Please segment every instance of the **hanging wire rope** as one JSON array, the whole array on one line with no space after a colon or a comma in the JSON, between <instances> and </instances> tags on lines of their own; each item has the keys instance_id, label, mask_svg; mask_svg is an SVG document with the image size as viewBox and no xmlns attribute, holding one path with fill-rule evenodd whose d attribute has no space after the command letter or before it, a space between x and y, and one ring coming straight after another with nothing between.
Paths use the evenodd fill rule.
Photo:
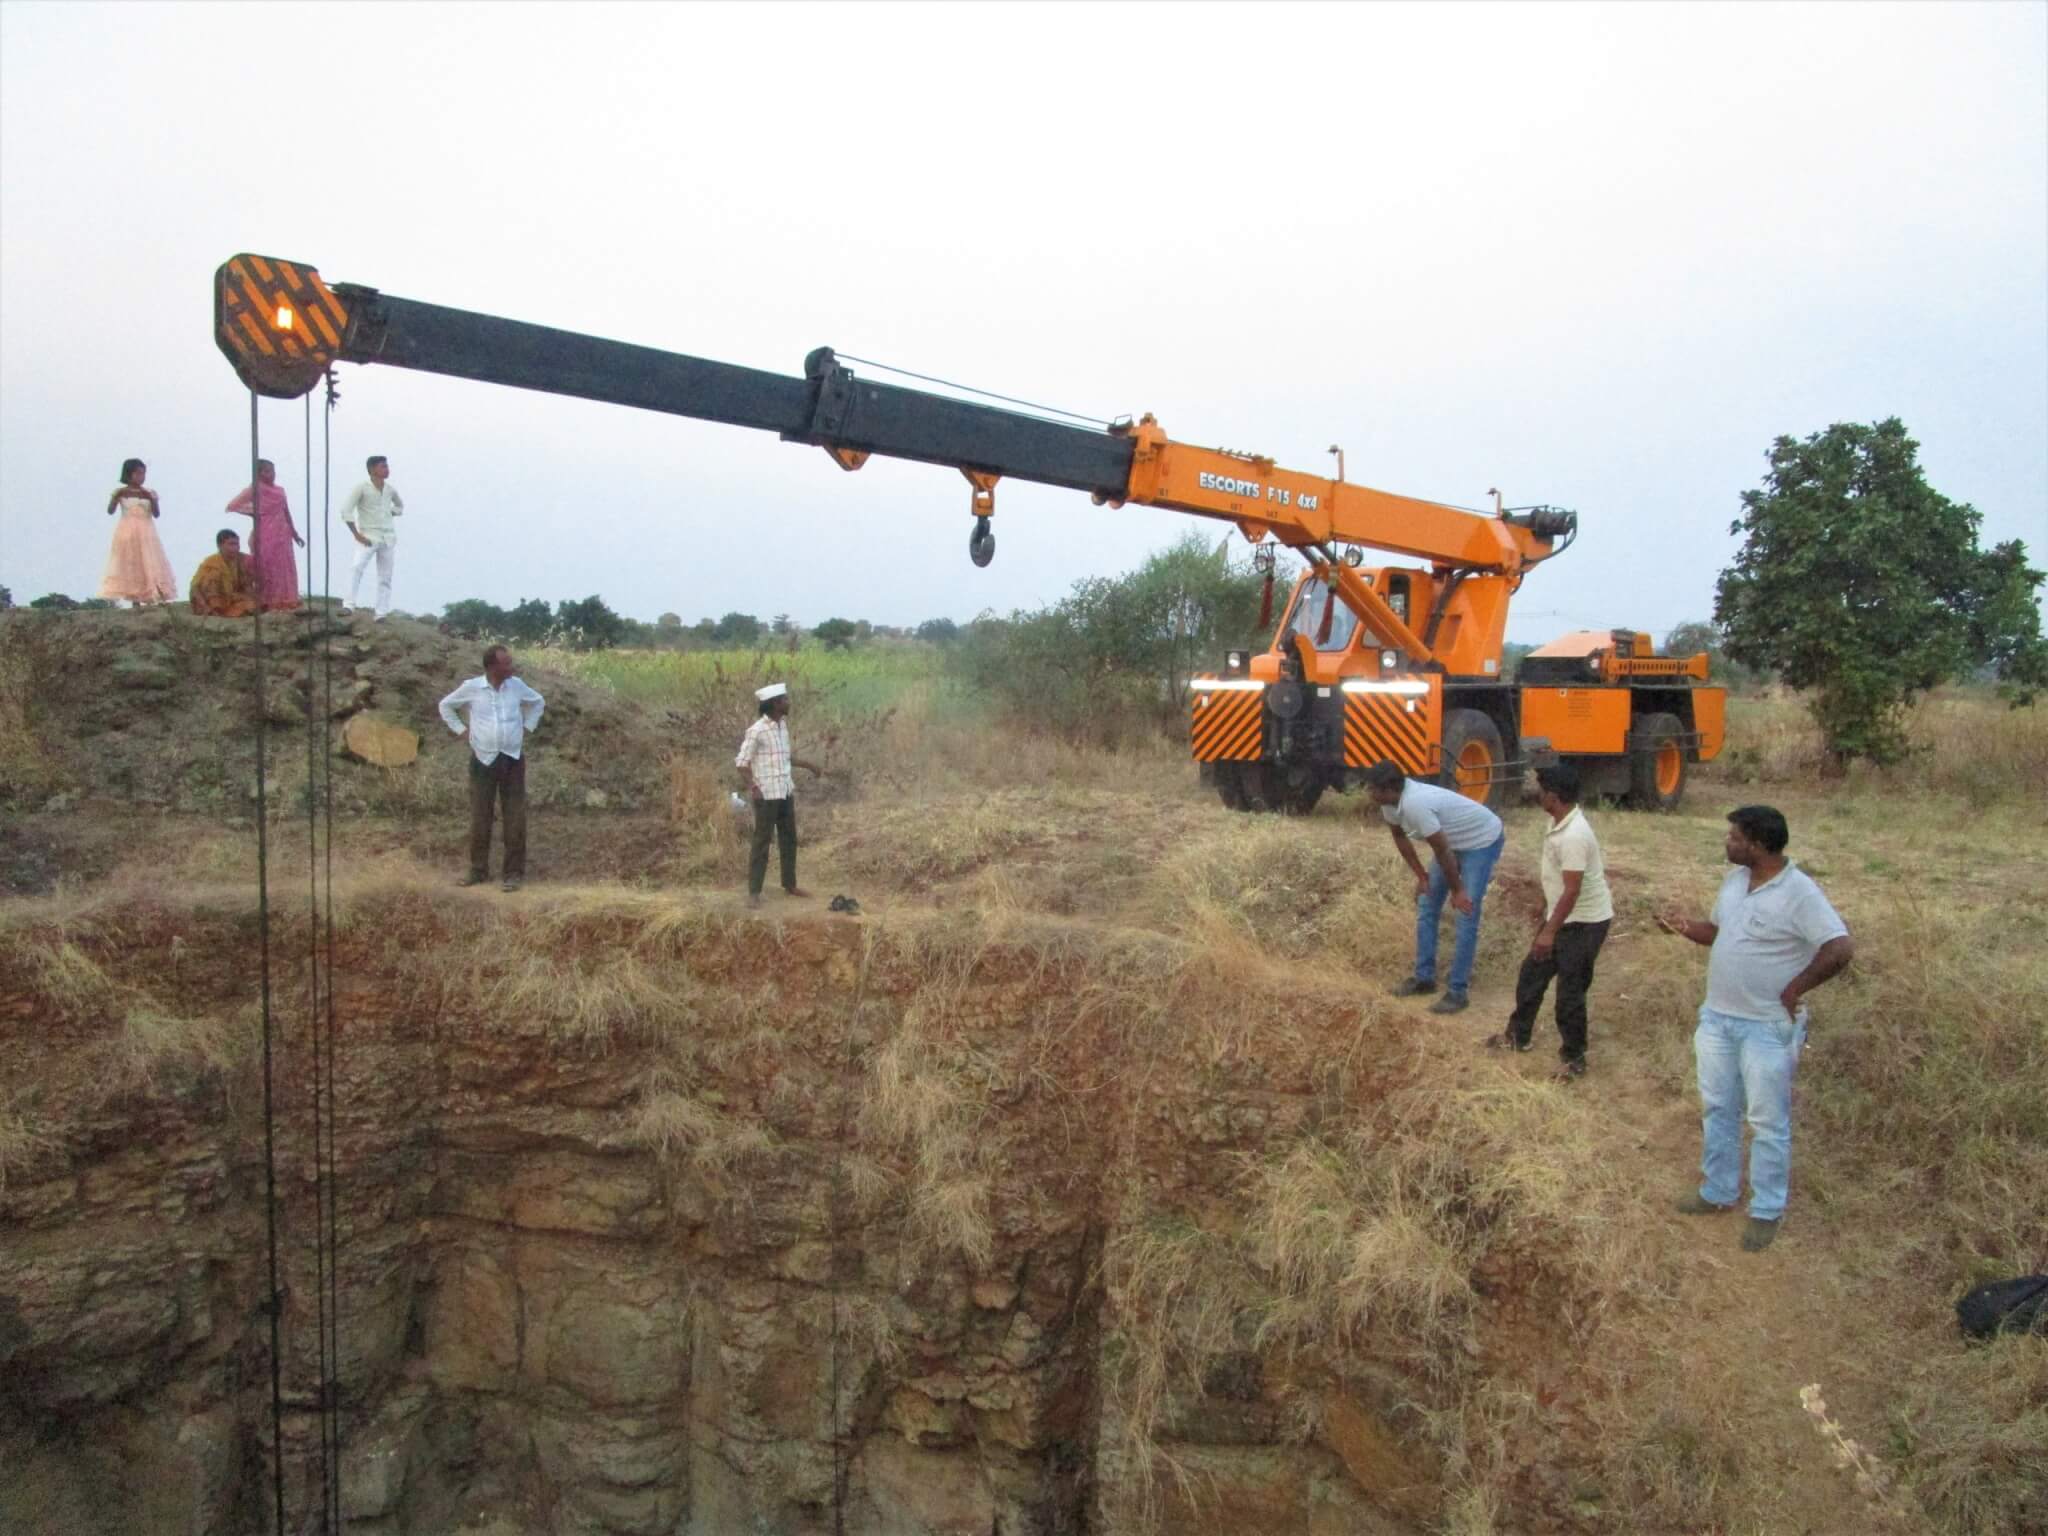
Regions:
<instances>
[{"instance_id":1,"label":"hanging wire rope","mask_svg":"<svg viewBox=\"0 0 2048 1536\"><path fill-rule=\"evenodd\" d=\"M333 771L331 750L322 751L322 782L324 809L325 930L327 969L324 1064L326 1105L325 1188L325 1245L328 1253L326 1318L329 1332L327 1355L332 1368L326 1394L329 1405L329 1464L336 1533L342 1530L345 1517L341 1499L340 1318L338 1283L338 1163L337 1036L334 994L333 807ZM322 455L323 473L322 576L323 612L331 612L332 593L331 442L332 416L338 397L331 371L326 378ZM333 719L333 634L323 634L323 750L325 725Z\"/></svg>"},{"instance_id":2,"label":"hanging wire rope","mask_svg":"<svg viewBox=\"0 0 2048 1536\"><path fill-rule=\"evenodd\" d=\"M256 708L256 753L258 898L261 1012L263 1053L263 1101L268 1276L267 1312L270 1330L272 1473L276 1536L285 1536L284 1484L282 1432L281 1301L278 1254L272 1012L267 857L267 699L262 604L259 598L254 620L253 665ZM252 534L252 550L261 539L258 397L253 389L250 394L251 487L252 509L258 514Z\"/></svg>"},{"instance_id":3,"label":"hanging wire rope","mask_svg":"<svg viewBox=\"0 0 2048 1536\"><path fill-rule=\"evenodd\" d=\"M312 655L307 651L305 689L308 916L307 925L308 1031L312 1065L311 1088L315 1197L314 1255L318 1343L318 1405L321 1530L331 1536L337 1531L332 1495L328 1398L333 1368L329 1356L329 1253L320 1224L324 1175L322 1155L324 1113L320 1030L321 980L318 824L314 812L319 767ZM304 413L305 491L302 507L311 515L311 395L306 396ZM313 540L305 540L305 588L309 601L313 591Z\"/></svg>"},{"instance_id":4,"label":"hanging wire rope","mask_svg":"<svg viewBox=\"0 0 2048 1536\"><path fill-rule=\"evenodd\" d=\"M1111 419L1087 415L1028 401L864 358L838 352L834 355L841 360L883 370L890 373L1035 411L1050 416L1063 418L1106 430L1112 425Z\"/></svg>"},{"instance_id":5,"label":"hanging wire rope","mask_svg":"<svg viewBox=\"0 0 2048 1536\"><path fill-rule=\"evenodd\" d=\"M842 1062L838 1124L831 1181L829 1250L831 1255L830 1378L833 1460L833 1536L845 1536L845 1498L848 1476L842 1403L842 1338L841 1219L846 1207L844 1169L856 1059L854 1042L863 1009L872 954L872 936L866 929L862 934L862 953L851 1011L842 1031Z\"/></svg>"}]
</instances>

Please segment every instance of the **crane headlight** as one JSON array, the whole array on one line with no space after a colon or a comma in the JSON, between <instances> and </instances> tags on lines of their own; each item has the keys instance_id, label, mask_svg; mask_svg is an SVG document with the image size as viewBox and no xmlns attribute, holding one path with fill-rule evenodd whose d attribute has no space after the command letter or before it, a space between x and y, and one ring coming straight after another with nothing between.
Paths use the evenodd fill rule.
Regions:
<instances>
[{"instance_id":1,"label":"crane headlight","mask_svg":"<svg viewBox=\"0 0 2048 1536\"><path fill-rule=\"evenodd\" d=\"M1235 673L1242 672L1245 668L1247 661L1247 653L1239 650L1233 650L1226 653L1226 670Z\"/></svg>"},{"instance_id":2,"label":"crane headlight","mask_svg":"<svg viewBox=\"0 0 2048 1536\"><path fill-rule=\"evenodd\" d=\"M1391 650L1382 650L1380 654L1380 667L1383 674L1391 672L1395 669L1398 660L1396 651Z\"/></svg>"}]
</instances>

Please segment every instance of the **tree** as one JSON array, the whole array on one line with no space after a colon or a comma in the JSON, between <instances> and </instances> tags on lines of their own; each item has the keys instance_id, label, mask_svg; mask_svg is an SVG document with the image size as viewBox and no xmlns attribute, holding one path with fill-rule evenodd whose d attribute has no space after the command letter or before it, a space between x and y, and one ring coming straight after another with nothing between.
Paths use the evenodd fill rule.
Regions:
<instances>
[{"instance_id":1,"label":"tree","mask_svg":"<svg viewBox=\"0 0 2048 1536\"><path fill-rule=\"evenodd\" d=\"M953 619L940 617L925 620L916 627L915 634L918 639L939 645L951 644L959 637L960 627Z\"/></svg>"},{"instance_id":2,"label":"tree","mask_svg":"<svg viewBox=\"0 0 2048 1536\"><path fill-rule=\"evenodd\" d=\"M600 596L594 594L581 600L564 600L556 605L554 626L551 638L557 643L573 650L598 650L616 647L629 636L629 623L605 603Z\"/></svg>"},{"instance_id":3,"label":"tree","mask_svg":"<svg viewBox=\"0 0 2048 1536\"><path fill-rule=\"evenodd\" d=\"M851 621L841 618L830 618L816 625L811 634L828 649L841 650L849 648L857 635L857 626Z\"/></svg>"},{"instance_id":4,"label":"tree","mask_svg":"<svg viewBox=\"0 0 2048 1536\"><path fill-rule=\"evenodd\" d=\"M1904 714L1917 695L1980 666L1991 666L2015 705L2029 703L2048 678L2036 591L2044 576L2026 565L2024 545L2015 540L1986 551L1978 547L1979 512L1929 487L1917 462L1917 445L1897 418L1870 425L1838 423L1799 442L1781 435L1771 446L1763 488L1742 493L1743 514L1730 525L1745 543L1717 584L1715 616L1735 661L1779 673L1790 686L1813 692L1810 705L1836 767L1856 757L1895 762L1907 751Z\"/></svg>"},{"instance_id":5,"label":"tree","mask_svg":"<svg viewBox=\"0 0 2048 1536\"><path fill-rule=\"evenodd\" d=\"M504 617L504 634L509 641L522 644L538 644L544 641L557 622L553 607L544 600L523 599Z\"/></svg>"},{"instance_id":6,"label":"tree","mask_svg":"<svg viewBox=\"0 0 2048 1536\"><path fill-rule=\"evenodd\" d=\"M79 605L76 600L63 593L49 593L30 601L28 606L32 609L51 611L69 611L77 609Z\"/></svg>"},{"instance_id":7,"label":"tree","mask_svg":"<svg viewBox=\"0 0 2048 1536\"><path fill-rule=\"evenodd\" d=\"M763 628L761 621L753 615L736 612L729 612L718 620L712 632L713 641L721 645L745 647L757 644Z\"/></svg>"},{"instance_id":8,"label":"tree","mask_svg":"<svg viewBox=\"0 0 2048 1536\"><path fill-rule=\"evenodd\" d=\"M1720 632L1710 621L1693 620L1682 623L1671 629L1667 635L1663 649L1665 654L1674 657L1687 658L1705 651L1711 657L1719 657L1723 644Z\"/></svg>"},{"instance_id":9,"label":"tree","mask_svg":"<svg viewBox=\"0 0 2048 1536\"><path fill-rule=\"evenodd\" d=\"M507 632L507 616L505 610L483 599L467 599L448 604L443 611L439 627L448 634L467 639L495 639Z\"/></svg>"},{"instance_id":10,"label":"tree","mask_svg":"<svg viewBox=\"0 0 2048 1536\"><path fill-rule=\"evenodd\" d=\"M665 634L679 633L682 628L682 622L679 615L673 612L664 612L658 616L656 623L657 629Z\"/></svg>"}]
</instances>

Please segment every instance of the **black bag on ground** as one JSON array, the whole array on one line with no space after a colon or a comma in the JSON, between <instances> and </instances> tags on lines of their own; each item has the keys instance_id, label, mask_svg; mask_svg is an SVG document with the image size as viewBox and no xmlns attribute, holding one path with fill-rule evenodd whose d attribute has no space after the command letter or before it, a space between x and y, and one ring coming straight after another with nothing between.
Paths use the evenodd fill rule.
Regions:
<instances>
[{"instance_id":1,"label":"black bag on ground","mask_svg":"<svg viewBox=\"0 0 2048 1536\"><path fill-rule=\"evenodd\" d=\"M1975 1338L1987 1338L1999 1333L2048 1332L2048 1275L2034 1275L1977 1286L1955 1303L1959 1326L1965 1334Z\"/></svg>"}]
</instances>

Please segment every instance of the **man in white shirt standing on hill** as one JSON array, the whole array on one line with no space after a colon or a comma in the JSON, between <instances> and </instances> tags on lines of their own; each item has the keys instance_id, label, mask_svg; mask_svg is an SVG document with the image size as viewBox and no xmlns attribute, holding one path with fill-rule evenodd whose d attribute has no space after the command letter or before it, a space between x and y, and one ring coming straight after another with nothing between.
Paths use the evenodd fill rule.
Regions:
<instances>
[{"instance_id":1,"label":"man in white shirt standing on hill","mask_svg":"<svg viewBox=\"0 0 2048 1536\"><path fill-rule=\"evenodd\" d=\"M493 644L483 653L484 674L466 681L439 702L439 713L452 732L468 741L471 751L469 777L471 810L468 875L459 883L466 887L487 882L494 808L503 805L503 890L514 893L522 886L526 859L526 801L523 753L524 738L538 726L545 707L543 696L519 679L511 652L502 644ZM466 725L458 711L469 711Z\"/></svg>"},{"instance_id":2,"label":"man in white shirt standing on hill","mask_svg":"<svg viewBox=\"0 0 2048 1536\"><path fill-rule=\"evenodd\" d=\"M1468 1007L1468 986L1475 957L1484 893L1505 846L1504 828L1500 818L1480 803L1456 791L1410 779L1393 761L1383 760L1367 770L1365 782L1391 832L1394 845L1416 878L1418 910L1416 957L1413 973L1392 989L1397 997L1435 993L1439 919L1447 896L1457 913L1453 962L1443 996L1430 1008L1433 1013L1454 1014ZM1437 855L1434 869L1425 870L1413 841L1425 841Z\"/></svg>"},{"instance_id":3,"label":"man in white shirt standing on hill","mask_svg":"<svg viewBox=\"0 0 2048 1536\"><path fill-rule=\"evenodd\" d=\"M1768 806L1746 806L1729 813L1724 856L1736 867L1723 881L1710 917L1701 922L1671 910L1657 915L1660 927L1710 949L1706 998L1694 1038L1698 1083L1703 1109L1702 1184L1677 1205L1683 1214L1718 1214L1732 1209L1740 1192L1742 1165L1741 1128L1745 1114L1752 1134L1749 1159L1750 1215L1741 1243L1745 1251L1758 1252L1773 1241L1789 1195L1791 1083L1809 1020L1802 998L1846 967L1854 956L1850 933L1814 880L1784 858L1790 830L1782 813Z\"/></svg>"},{"instance_id":4,"label":"man in white shirt standing on hill","mask_svg":"<svg viewBox=\"0 0 2048 1536\"><path fill-rule=\"evenodd\" d=\"M1577 769L1566 761L1537 769L1538 801L1550 819L1539 854L1542 904L1536 915L1540 926L1519 973L1514 1010L1504 1030L1487 1038L1488 1048L1524 1051L1531 1049L1533 1027L1552 977L1557 981L1556 1019L1561 1039L1559 1081L1571 1081L1585 1074L1588 1022L1586 1001L1598 955L1611 926L1613 908L1600 845L1580 806L1581 780Z\"/></svg>"},{"instance_id":5,"label":"man in white shirt standing on hill","mask_svg":"<svg viewBox=\"0 0 2048 1536\"><path fill-rule=\"evenodd\" d=\"M760 907L771 840L779 846L781 885L787 897L804 897L808 894L797 885L796 864L797 844L793 768L800 767L819 775L821 768L793 757L786 720L790 706L787 684L775 683L756 690L759 715L745 733L735 761L739 788L750 797L754 820L749 866L748 906Z\"/></svg>"},{"instance_id":6,"label":"man in white shirt standing on hill","mask_svg":"<svg viewBox=\"0 0 2048 1536\"><path fill-rule=\"evenodd\" d=\"M360 589L368 565L374 558L379 575L375 619L380 622L390 611L395 553L395 518L405 511L401 495L388 482L388 462L385 456L375 455L366 460L367 480L359 484L341 506L340 515L360 547L353 569L349 602L351 610L358 605Z\"/></svg>"}]
</instances>

